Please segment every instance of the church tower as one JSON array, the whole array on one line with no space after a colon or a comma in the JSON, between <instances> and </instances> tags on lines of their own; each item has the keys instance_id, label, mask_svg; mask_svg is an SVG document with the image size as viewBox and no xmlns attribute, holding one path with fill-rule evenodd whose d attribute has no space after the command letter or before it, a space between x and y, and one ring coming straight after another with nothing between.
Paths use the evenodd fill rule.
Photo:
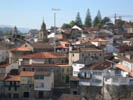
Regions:
<instances>
[{"instance_id":1,"label":"church tower","mask_svg":"<svg viewBox=\"0 0 133 100\"><path fill-rule=\"evenodd\" d=\"M41 29L39 33L39 41L43 42L47 42L48 41L47 37L48 33L47 35L46 24L44 22L44 20L41 26Z\"/></svg>"}]
</instances>

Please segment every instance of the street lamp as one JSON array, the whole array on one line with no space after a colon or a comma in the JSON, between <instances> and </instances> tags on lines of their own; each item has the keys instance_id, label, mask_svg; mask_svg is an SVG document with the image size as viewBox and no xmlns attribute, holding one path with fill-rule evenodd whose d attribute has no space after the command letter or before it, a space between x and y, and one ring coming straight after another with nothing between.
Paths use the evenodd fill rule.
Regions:
<instances>
[{"instance_id":1,"label":"street lamp","mask_svg":"<svg viewBox=\"0 0 133 100\"><path fill-rule=\"evenodd\" d=\"M54 34L55 32L54 41L54 53L56 53L56 12L60 11L59 7L58 9L52 8L52 10L54 13Z\"/></svg>"}]
</instances>

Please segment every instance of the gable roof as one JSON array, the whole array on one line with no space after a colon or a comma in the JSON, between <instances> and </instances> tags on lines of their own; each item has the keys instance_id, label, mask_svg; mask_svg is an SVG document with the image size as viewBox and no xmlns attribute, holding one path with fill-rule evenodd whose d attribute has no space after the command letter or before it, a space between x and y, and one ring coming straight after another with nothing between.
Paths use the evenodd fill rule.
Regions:
<instances>
[{"instance_id":1,"label":"gable roof","mask_svg":"<svg viewBox=\"0 0 133 100\"><path fill-rule=\"evenodd\" d=\"M25 48L25 44L21 46L20 47L11 49L10 51L22 51L20 52L32 51L30 48L26 47Z\"/></svg>"},{"instance_id":2,"label":"gable roof","mask_svg":"<svg viewBox=\"0 0 133 100\"><path fill-rule=\"evenodd\" d=\"M40 43L36 42L38 43L29 43L29 45L30 45L35 49L45 49L52 48L54 47L47 43Z\"/></svg>"},{"instance_id":3,"label":"gable roof","mask_svg":"<svg viewBox=\"0 0 133 100\"><path fill-rule=\"evenodd\" d=\"M112 66L112 63L107 61L103 61L105 62L101 62L94 64L88 65L80 69L81 70L87 69L92 70L103 70L108 68Z\"/></svg>"},{"instance_id":4,"label":"gable roof","mask_svg":"<svg viewBox=\"0 0 133 100\"><path fill-rule=\"evenodd\" d=\"M88 40L91 42L107 42L107 40L100 38L96 38L92 40Z\"/></svg>"},{"instance_id":5,"label":"gable roof","mask_svg":"<svg viewBox=\"0 0 133 100\"><path fill-rule=\"evenodd\" d=\"M65 54L56 53L50 52L38 52L40 53L31 54L20 57L22 58L26 58L39 59L52 58L67 58L67 55Z\"/></svg>"},{"instance_id":6,"label":"gable roof","mask_svg":"<svg viewBox=\"0 0 133 100\"><path fill-rule=\"evenodd\" d=\"M81 31L82 30L79 26L75 25L71 28L73 29L77 29Z\"/></svg>"}]
</instances>

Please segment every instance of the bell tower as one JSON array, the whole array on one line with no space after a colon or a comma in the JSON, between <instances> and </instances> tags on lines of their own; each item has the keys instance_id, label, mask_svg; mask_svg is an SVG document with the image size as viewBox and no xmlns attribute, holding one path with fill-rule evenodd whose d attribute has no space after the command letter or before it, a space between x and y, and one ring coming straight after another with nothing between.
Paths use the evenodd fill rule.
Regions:
<instances>
[{"instance_id":1,"label":"bell tower","mask_svg":"<svg viewBox=\"0 0 133 100\"><path fill-rule=\"evenodd\" d=\"M47 35L46 24L44 22L44 20L41 26L41 28L39 34L39 41L43 42L47 42L48 41L47 37L48 33Z\"/></svg>"}]
</instances>

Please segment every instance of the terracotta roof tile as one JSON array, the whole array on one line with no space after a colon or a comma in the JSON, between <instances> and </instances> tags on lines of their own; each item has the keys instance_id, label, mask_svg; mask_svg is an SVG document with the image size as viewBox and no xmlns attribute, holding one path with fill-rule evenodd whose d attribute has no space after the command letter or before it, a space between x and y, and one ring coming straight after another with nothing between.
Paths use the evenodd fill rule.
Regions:
<instances>
[{"instance_id":1,"label":"terracotta roof tile","mask_svg":"<svg viewBox=\"0 0 133 100\"><path fill-rule=\"evenodd\" d=\"M20 75L22 77L30 77L34 76L35 72L21 72Z\"/></svg>"},{"instance_id":2,"label":"terracotta roof tile","mask_svg":"<svg viewBox=\"0 0 133 100\"><path fill-rule=\"evenodd\" d=\"M52 58L67 58L67 55L65 54L61 54L50 52L41 52L33 54L32 54L20 57L22 58L26 58L39 59Z\"/></svg>"},{"instance_id":3,"label":"terracotta roof tile","mask_svg":"<svg viewBox=\"0 0 133 100\"><path fill-rule=\"evenodd\" d=\"M70 65L66 64L39 64L36 63L28 65L24 65L21 67L72 67Z\"/></svg>"},{"instance_id":4,"label":"terracotta roof tile","mask_svg":"<svg viewBox=\"0 0 133 100\"><path fill-rule=\"evenodd\" d=\"M9 66L11 64L3 64L5 65L0 65L0 68L5 68Z\"/></svg>"},{"instance_id":5,"label":"terracotta roof tile","mask_svg":"<svg viewBox=\"0 0 133 100\"><path fill-rule=\"evenodd\" d=\"M95 38L97 39L89 40L91 42L106 42L108 41L100 38Z\"/></svg>"},{"instance_id":6,"label":"terracotta roof tile","mask_svg":"<svg viewBox=\"0 0 133 100\"><path fill-rule=\"evenodd\" d=\"M22 52L27 51L31 51L31 49L27 47L24 46L26 45L24 45L20 46L21 47L11 49L10 51L21 51Z\"/></svg>"},{"instance_id":7,"label":"terracotta roof tile","mask_svg":"<svg viewBox=\"0 0 133 100\"><path fill-rule=\"evenodd\" d=\"M133 71L132 73L129 69L124 66L120 64L117 64L116 67L122 70L124 70L124 71L129 73L129 75L133 77Z\"/></svg>"},{"instance_id":8,"label":"terracotta roof tile","mask_svg":"<svg viewBox=\"0 0 133 100\"><path fill-rule=\"evenodd\" d=\"M20 81L20 76L18 75L13 76L15 75L8 75L5 79L5 81Z\"/></svg>"}]
</instances>

